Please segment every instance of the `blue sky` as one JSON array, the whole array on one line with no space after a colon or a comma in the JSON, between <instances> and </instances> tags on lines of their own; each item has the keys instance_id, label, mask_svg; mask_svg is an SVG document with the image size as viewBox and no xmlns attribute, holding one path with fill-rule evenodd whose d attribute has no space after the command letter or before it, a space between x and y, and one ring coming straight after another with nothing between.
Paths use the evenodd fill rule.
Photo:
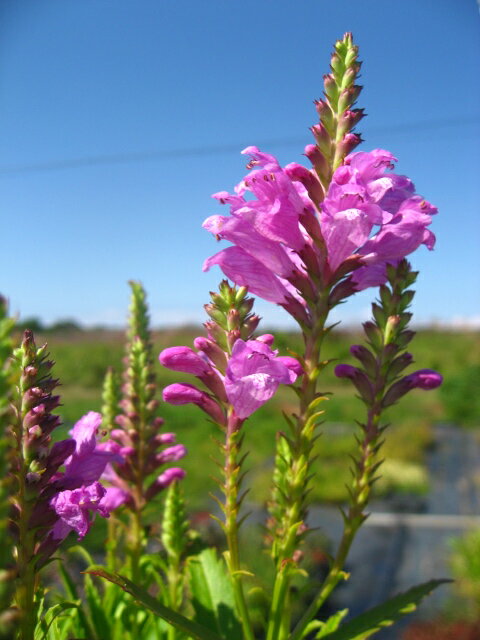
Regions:
<instances>
[{"instance_id":1,"label":"blue sky","mask_svg":"<svg viewBox=\"0 0 480 640\"><path fill-rule=\"evenodd\" d=\"M206 0L3 0L0 6L0 199L2 228L0 291L10 299L11 309L25 317L35 315L47 322L72 317L86 324L121 325L126 315L129 279L140 279L147 289L155 325L203 320L202 306L222 276L218 270L203 274L202 261L220 248L200 224L208 215L224 212L209 194L230 189L245 175L245 160L238 152L251 143L277 155L282 163L307 161L301 155L316 115L312 101L320 96L333 42L350 30L361 49L363 90L358 103L368 114L359 127L365 140L362 149L387 148L399 158L398 171L411 177L420 193L440 209L432 227L437 236L437 246L432 254L422 247L411 259L420 272L414 309L419 322L480 322L479 285L479 172L480 84L478 74L480 55L479 9L475 0L362 0ZM348 322L365 316L373 291L343 305L335 316ZM267 323L285 324L289 319L271 305L259 302L258 308Z\"/></svg>"}]
</instances>

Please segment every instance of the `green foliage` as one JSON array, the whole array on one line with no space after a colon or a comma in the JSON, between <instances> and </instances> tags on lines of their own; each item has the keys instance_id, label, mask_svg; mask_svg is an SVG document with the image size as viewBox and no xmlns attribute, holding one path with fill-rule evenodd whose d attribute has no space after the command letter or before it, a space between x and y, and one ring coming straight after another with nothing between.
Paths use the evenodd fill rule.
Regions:
<instances>
[{"instance_id":1,"label":"green foliage","mask_svg":"<svg viewBox=\"0 0 480 640\"><path fill-rule=\"evenodd\" d=\"M441 388L441 397L445 407L447 420L457 424L480 427L480 364L476 363L465 366L453 376L448 376Z\"/></svg>"},{"instance_id":2,"label":"green foliage","mask_svg":"<svg viewBox=\"0 0 480 640\"><path fill-rule=\"evenodd\" d=\"M192 621L162 604L148 593L145 589L135 584L127 578L119 574L107 572L101 567L92 566L87 572L91 574L105 579L118 586L126 592L133 596L137 604L141 605L169 623L195 640L222 640L222 638L206 627L201 626L197 622Z\"/></svg>"},{"instance_id":3,"label":"green foliage","mask_svg":"<svg viewBox=\"0 0 480 640\"><path fill-rule=\"evenodd\" d=\"M118 377L113 369L109 367L105 375L102 394L102 428L108 433L116 426L115 422L115 418L119 413L120 390Z\"/></svg>"},{"instance_id":4,"label":"green foliage","mask_svg":"<svg viewBox=\"0 0 480 640\"><path fill-rule=\"evenodd\" d=\"M335 631L321 637L325 640L365 640L385 628L391 626L403 616L414 611L423 598L431 593L434 589L443 584L450 582L449 580L432 580L415 587L373 608L341 626Z\"/></svg>"},{"instance_id":5,"label":"green foliage","mask_svg":"<svg viewBox=\"0 0 480 640\"><path fill-rule=\"evenodd\" d=\"M230 640L241 640L242 636L241 626L235 615L234 606L234 596L231 582L225 571L225 563L218 558L215 549L205 549L199 554L191 558L189 562L190 586L192 597L192 603L195 613L194 620L206 627L213 630L221 636Z\"/></svg>"},{"instance_id":6,"label":"green foliage","mask_svg":"<svg viewBox=\"0 0 480 640\"><path fill-rule=\"evenodd\" d=\"M50 349L56 360L56 374L61 378L63 405L59 411L66 422L74 422L89 410L100 410L102 384L106 370L110 365L118 370L122 369L123 333L114 331L86 331L69 339L54 334L49 337ZM350 478L343 461L354 445L354 423L361 405L342 381L335 378L331 366L322 371L322 390L334 392L324 406L326 425L323 436L317 441L316 454L320 456L314 467L319 479L313 485L312 499L340 503L345 500L345 483ZM423 466L423 450L431 443L430 423L445 421L446 399L441 387L438 391L429 392L413 391L402 399L402 403L388 409L384 417L391 425L386 435L385 454L399 460ZM188 473L183 483L192 509L206 509L208 492L216 489L211 477L217 470L210 458L214 448L210 437L218 435L214 427L200 415L196 407L184 406L181 410L163 403L159 411L168 426L195 456L187 456L181 463ZM251 470L252 494L259 503L267 499L270 474L269 465L279 424L279 410L293 410L295 397L291 389L281 387L275 397L254 414L246 430L246 447L251 451L244 467ZM440 370L447 382L478 361L480 336L473 332L455 333L447 331L421 330L415 337L415 357L420 366ZM354 363L347 346L360 340L354 333L330 333L325 344L325 357L340 362ZM177 330L153 333L154 355L167 346L190 344L198 330ZM299 333L276 332L275 344L283 355L300 349ZM154 366L159 388L178 381L190 381L187 376L166 370L156 361ZM428 416L428 423L419 420L418 415ZM390 483L389 490L397 490L396 485ZM477 394L469 397L475 403ZM201 457L202 465L196 462Z\"/></svg>"},{"instance_id":7,"label":"green foliage","mask_svg":"<svg viewBox=\"0 0 480 640\"><path fill-rule=\"evenodd\" d=\"M452 551L450 558L450 564L452 575L455 580L454 587L454 601L455 617L461 616L471 620L476 621L480 619L480 530L476 529L468 532L462 536L452 539L450 543Z\"/></svg>"},{"instance_id":8,"label":"green foliage","mask_svg":"<svg viewBox=\"0 0 480 640\"><path fill-rule=\"evenodd\" d=\"M315 620L308 624L304 632L303 638L307 636L311 633L318 630L317 634L315 636L315 640L319 640L338 629L339 625L348 613L348 609L344 609L338 611L332 615L325 621Z\"/></svg>"}]
</instances>

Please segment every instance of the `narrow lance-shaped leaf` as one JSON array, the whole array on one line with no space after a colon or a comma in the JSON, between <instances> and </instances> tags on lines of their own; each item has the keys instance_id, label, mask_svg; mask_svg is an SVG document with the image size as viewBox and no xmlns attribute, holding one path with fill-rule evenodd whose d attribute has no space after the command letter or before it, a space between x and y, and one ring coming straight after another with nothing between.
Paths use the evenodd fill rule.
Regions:
<instances>
[{"instance_id":1,"label":"narrow lance-shaped leaf","mask_svg":"<svg viewBox=\"0 0 480 640\"><path fill-rule=\"evenodd\" d=\"M323 640L365 640L386 627L391 626L403 616L414 611L423 598L431 593L434 589L443 584L450 582L451 580L441 579L439 580L432 580L412 588L406 592L401 594L358 616L340 627L337 631L323 636Z\"/></svg>"},{"instance_id":2,"label":"narrow lance-shaped leaf","mask_svg":"<svg viewBox=\"0 0 480 640\"><path fill-rule=\"evenodd\" d=\"M117 585L133 596L136 601L169 623L195 640L226 640L212 631L188 619L182 615L163 605L142 588L132 582L123 576L114 573L110 573L99 567L91 567L86 573L101 577Z\"/></svg>"}]
</instances>

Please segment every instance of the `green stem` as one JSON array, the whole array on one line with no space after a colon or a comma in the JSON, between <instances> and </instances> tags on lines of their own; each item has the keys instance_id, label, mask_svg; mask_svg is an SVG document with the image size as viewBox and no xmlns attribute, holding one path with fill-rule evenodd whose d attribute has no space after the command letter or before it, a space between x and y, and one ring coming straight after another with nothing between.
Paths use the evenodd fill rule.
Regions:
<instances>
[{"instance_id":1,"label":"green stem","mask_svg":"<svg viewBox=\"0 0 480 640\"><path fill-rule=\"evenodd\" d=\"M232 581L235 600L239 613L245 640L255 640L243 588L239 551L238 536L239 482L240 466L238 460L239 447L238 443L239 433L239 426L231 416L228 422L225 449L226 459L224 471L225 477L224 491L225 495L225 531L228 547L227 562Z\"/></svg>"},{"instance_id":2,"label":"green stem","mask_svg":"<svg viewBox=\"0 0 480 640\"><path fill-rule=\"evenodd\" d=\"M30 513L26 500L24 498L23 503L25 507L19 525L19 540L17 549L18 555L18 574L15 599L20 612L20 635L19 640L33 640L36 625L37 609L35 602L35 590L36 576L33 559L34 558L33 547L34 543L32 531L28 529L28 521ZM24 473L20 474L20 499L25 497L25 488Z\"/></svg>"},{"instance_id":3,"label":"green stem","mask_svg":"<svg viewBox=\"0 0 480 640\"><path fill-rule=\"evenodd\" d=\"M316 397L321 347L325 333L325 324L328 314L328 289L320 295L317 307L313 312L315 320L313 331L304 331L305 349L304 367L305 371L300 397L300 414L297 420L295 439L290 468L291 478L288 496L290 503L285 513L285 520L281 528L287 538L279 547L276 575L273 590L272 602L267 630L267 640L283 640L288 637L291 613L289 602L289 594L293 562L292 558L298 539L297 526L303 519L303 513L305 506L305 483L308 476L309 461L311 456L312 440L314 433L310 419L315 411L311 406Z\"/></svg>"},{"instance_id":4,"label":"green stem","mask_svg":"<svg viewBox=\"0 0 480 640\"><path fill-rule=\"evenodd\" d=\"M181 577L180 573L179 558L169 557L169 568L167 578L168 582L169 604L170 608L175 611L179 611L180 605L178 595ZM177 630L173 625L169 625L167 634L168 640L177 640Z\"/></svg>"},{"instance_id":5,"label":"green stem","mask_svg":"<svg viewBox=\"0 0 480 640\"><path fill-rule=\"evenodd\" d=\"M18 524L17 565L18 571L15 592L15 601L20 612L19 631L19 640L33 640L37 621L37 609L35 601L36 583L34 541L35 531L28 527L31 514L31 501L28 496L26 480L28 469L23 430L23 419L27 411L23 403L23 398L27 388L20 382L18 393L18 404L20 409L16 420L15 433L19 470L17 479L18 483L18 492L17 497L20 513Z\"/></svg>"},{"instance_id":6,"label":"green stem","mask_svg":"<svg viewBox=\"0 0 480 640\"><path fill-rule=\"evenodd\" d=\"M329 597L339 582L345 578L343 567L347 558L349 551L357 533L365 519L363 512L369 500L371 484L371 470L376 459L375 448L378 438L378 428L380 416L379 404L375 403L368 413L368 420L365 432L365 437L362 443L362 456L355 476L350 508L344 519L344 531L335 557L329 572L316 596L296 626L289 640L300 640L303 636L306 627Z\"/></svg>"},{"instance_id":7,"label":"green stem","mask_svg":"<svg viewBox=\"0 0 480 640\"><path fill-rule=\"evenodd\" d=\"M117 537L118 533L116 520L115 516L112 512L107 521L107 531L108 529L107 539L108 541L106 547L106 563L109 571L116 572L118 568L116 560L117 556L116 549L117 551Z\"/></svg>"}]
</instances>

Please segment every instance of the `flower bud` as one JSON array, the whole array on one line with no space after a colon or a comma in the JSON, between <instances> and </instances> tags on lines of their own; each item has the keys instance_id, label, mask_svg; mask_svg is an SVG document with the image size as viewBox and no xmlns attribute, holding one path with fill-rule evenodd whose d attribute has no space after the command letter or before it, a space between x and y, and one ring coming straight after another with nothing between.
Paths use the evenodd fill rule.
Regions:
<instances>
[{"instance_id":1,"label":"flower bud","mask_svg":"<svg viewBox=\"0 0 480 640\"><path fill-rule=\"evenodd\" d=\"M163 366L172 370L191 374L198 376L208 373L211 369L210 365L204 361L201 357L190 348L182 346L168 348L162 351L159 356L159 360Z\"/></svg>"},{"instance_id":2,"label":"flower bud","mask_svg":"<svg viewBox=\"0 0 480 640\"><path fill-rule=\"evenodd\" d=\"M167 469L161 474L157 477L147 490L146 495L146 499L149 500L159 493L159 492L167 487L175 481L179 481L185 477L186 473L183 469L174 467Z\"/></svg>"},{"instance_id":3,"label":"flower bud","mask_svg":"<svg viewBox=\"0 0 480 640\"><path fill-rule=\"evenodd\" d=\"M163 450L163 451L156 455L156 460L157 464L164 464L167 462L175 461L179 460L185 456L187 452L187 450L184 445L180 444L167 448Z\"/></svg>"},{"instance_id":4,"label":"flower bud","mask_svg":"<svg viewBox=\"0 0 480 640\"><path fill-rule=\"evenodd\" d=\"M414 388L418 388L424 390L432 390L441 385L443 378L439 373L429 369L421 369L403 378L392 385L385 395L382 404L384 408L390 406L403 396Z\"/></svg>"},{"instance_id":5,"label":"flower bud","mask_svg":"<svg viewBox=\"0 0 480 640\"><path fill-rule=\"evenodd\" d=\"M192 403L195 404L209 415L211 416L214 421L220 424L225 424L225 417L223 412L219 406L209 395L192 385L184 383L174 383L164 388L163 393L163 397L164 401L174 405L180 405Z\"/></svg>"},{"instance_id":6,"label":"flower bud","mask_svg":"<svg viewBox=\"0 0 480 640\"><path fill-rule=\"evenodd\" d=\"M367 348L362 345L352 345L350 348L350 352L354 357L360 361L368 375L372 377L376 374L377 368L377 362L375 358L371 352Z\"/></svg>"},{"instance_id":7,"label":"flower bud","mask_svg":"<svg viewBox=\"0 0 480 640\"><path fill-rule=\"evenodd\" d=\"M204 353L219 370L224 371L227 365L227 359L225 353L215 342L204 337L202 336L195 338L194 345L196 349Z\"/></svg>"},{"instance_id":8,"label":"flower bud","mask_svg":"<svg viewBox=\"0 0 480 640\"><path fill-rule=\"evenodd\" d=\"M349 378L357 389L362 399L368 404L372 402L374 398L374 392L372 384L365 374L359 369L347 364L340 364L335 367L335 375L340 378Z\"/></svg>"}]
</instances>

